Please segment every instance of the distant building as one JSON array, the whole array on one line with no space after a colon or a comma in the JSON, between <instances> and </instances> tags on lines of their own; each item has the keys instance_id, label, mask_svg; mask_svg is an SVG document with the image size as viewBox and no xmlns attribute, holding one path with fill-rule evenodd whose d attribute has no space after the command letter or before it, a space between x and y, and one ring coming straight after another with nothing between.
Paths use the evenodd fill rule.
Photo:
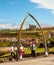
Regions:
<instances>
[{"instance_id":1,"label":"distant building","mask_svg":"<svg viewBox=\"0 0 54 65\"><path fill-rule=\"evenodd\" d=\"M29 24L29 30L36 30L36 26L34 25Z\"/></svg>"}]
</instances>

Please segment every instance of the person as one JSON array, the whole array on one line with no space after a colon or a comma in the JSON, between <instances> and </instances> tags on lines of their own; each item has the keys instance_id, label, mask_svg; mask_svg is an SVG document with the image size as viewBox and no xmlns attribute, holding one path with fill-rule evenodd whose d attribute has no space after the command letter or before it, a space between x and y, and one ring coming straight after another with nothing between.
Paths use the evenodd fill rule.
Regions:
<instances>
[{"instance_id":1,"label":"person","mask_svg":"<svg viewBox=\"0 0 54 65\"><path fill-rule=\"evenodd\" d=\"M11 56L15 59L14 47L14 45L11 45L10 49L11 53Z\"/></svg>"},{"instance_id":2,"label":"person","mask_svg":"<svg viewBox=\"0 0 54 65\"><path fill-rule=\"evenodd\" d=\"M24 59L23 58L24 52L24 48L22 44L20 44L20 60Z\"/></svg>"},{"instance_id":3,"label":"person","mask_svg":"<svg viewBox=\"0 0 54 65\"><path fill-rule=\"evenodd\" d=\"M31 56L33 57L37 56L35 54L35 45L36 47L35 43L31 42L30 46L31 52Z\"/></svg>"}]
</instances>

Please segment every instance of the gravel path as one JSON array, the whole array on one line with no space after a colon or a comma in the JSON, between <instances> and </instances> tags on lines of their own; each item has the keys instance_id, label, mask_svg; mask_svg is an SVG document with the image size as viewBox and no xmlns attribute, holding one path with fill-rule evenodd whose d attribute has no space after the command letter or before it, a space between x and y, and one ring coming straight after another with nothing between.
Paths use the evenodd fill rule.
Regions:
<instances>
[{"instance_id":1,"label":"gravel path","mask_svg":"<svg viewBox=\"0 0 54 65\"><path fill-rule=\"evenodd\" d=\"M20 61L13 61L4 63L0 63L0 65L54 65L54 55L51 55L47 57L34 58L25 58L24 60Z\"/></svg>"}]
</instances>

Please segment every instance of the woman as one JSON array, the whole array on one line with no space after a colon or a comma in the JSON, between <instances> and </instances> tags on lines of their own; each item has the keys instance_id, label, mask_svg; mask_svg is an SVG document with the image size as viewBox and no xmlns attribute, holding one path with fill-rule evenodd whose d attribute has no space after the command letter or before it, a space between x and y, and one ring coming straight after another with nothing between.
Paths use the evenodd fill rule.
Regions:
<instances>
[{"instance_id":1,"label":"woman","mask_svg":"<svg viewBox=\"0 0 54 65\"><path fill-rule=\"evenodd\" d=\"M24 48L22 44L20 44L20 58L22 61L24 53Z\"/></svg>"}]
</instances>

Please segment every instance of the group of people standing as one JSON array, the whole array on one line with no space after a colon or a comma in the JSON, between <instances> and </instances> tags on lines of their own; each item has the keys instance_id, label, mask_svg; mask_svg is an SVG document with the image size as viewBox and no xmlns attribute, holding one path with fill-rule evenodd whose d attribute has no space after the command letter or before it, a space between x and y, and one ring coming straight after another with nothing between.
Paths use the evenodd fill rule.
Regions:
<instances>
[{"instance_id":1,"label":"group of people standing","mask_svg":"<svg viewBox=\"0 0 54 65\"><path fill-rule=\"evenodd\" d=\"M12 58L15 59L17 58L17 56L14 52L14 45L11 45L10 50ZM24 53L24 48L22 44L20 44L20 58L22 61Z\"/></svg>"},{"instance_id":2,"label":"group of people standing","mask_svg":"<svg viewBox=\"0 0 54 65\"><path fill-rule=\"evenodd\" d=\"M31 56L33 57L37 56L35 54L35 48L36 44L32 42L30 42L30 44ZM19 48L20 52L20 58L22 61L24 53L24 48L22 44L20 44L20 50ZM11 45L11 49L10 47L11 51L11 55L15 60L16 58L16 54L14 52L14 45Z\"/></svg>"}]
</instances>

